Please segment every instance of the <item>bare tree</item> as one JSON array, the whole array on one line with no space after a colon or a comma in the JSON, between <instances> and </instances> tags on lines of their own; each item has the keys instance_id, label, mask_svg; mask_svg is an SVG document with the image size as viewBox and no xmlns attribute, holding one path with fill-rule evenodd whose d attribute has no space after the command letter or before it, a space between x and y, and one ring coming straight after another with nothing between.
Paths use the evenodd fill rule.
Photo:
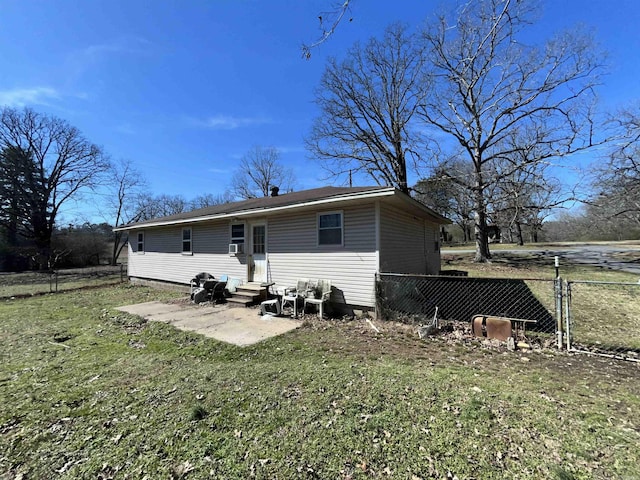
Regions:
<instances>
[{"instance_id":1,"label":"bare tree","mask_svg":"<svg viewBox=\"0 0 640 480\"><path fill-rule=\"evenodd\" d=\"M526 0L482 0L465 3L452 23L445 14L425 29L422 37L428 46L433 87L420 109L420 115L426 123L440 131L462 150L465 159L473 168L473 181L469 188L474 200L476 251L475 260L482 262L490 259L487 231L488 195L497 180L491 176L497 161L511 161L513 171L523 167L516 162L524 158L528 164L551 161L591 147L594 145L592 103L594 92L603 68L602 55L589 35L577 31L560 33L541 47L529 46L519 40L519 35L531 22L533 11ZM520 143L504 141L515 133ZM531 152L521 158L513 154L521 150Z\"/></svg>"},{"instance_id":2,"label":"bare tree","mask_svg":"<svg viewBox=\"0 0 640 480\"><path fill-rule=\"evenodd\" d=\"M336 5L332 10L323 12L318 15L319 25L321 32L321 36L311 43L302 45L302 54L303 58L309 60L313 49L316 48L329 39L330 36L333 35L340 23L349 9L349 5L352 0L344 0ZM349 17L349 21L353 20Z\"/></svg>"},{"instance_id":3,"label":"bare tree","mask_svg":"<svg viewBox=\"0 0 640 480\"><path fill-rule=\"evenodd\" d=\"M412 121L419 105L425 100L426 92L422 71L425 58L424 52L402 25L394 24L387 29L382 39L372 39L364 48L357 44L349 51L347 59L342 62L331 59L323 75L316 97L316 102L321 110L321 115L315 122L310 135L306 140L307 148L322 161L324 167L331 177L336 179L358 172L368 175L379 185L395 186L405 193L409 192L407 177L407 163L417 161L419 137L417 130L412 130Z\"/></svg>"},{"instance_id":4,"label":"bare tree","mask_svg":"<svg viewBox=\"0 0 640 480\"><path fill-rule=\"evenodd\" d=\"M416 199L450 219L461 229L465 243L471 240L471 229L473 217L473 202L466 184L466 179L471 177L470 167L465 163L452 158L451 161L436 168L432 175L419 181L413 188Z\"/></svg>"},{"instance_id":5,"label":"bare tree","mask_svg":"<svg viewBox=\"0 0 640 480\"><path fill-rule=\"evenodd\" d=\"M23 204L17 213L18 219L26 228L21 233L34 241L38 251L37 262L40 268L51 268L51 237L60 208L71 199L78 198L84 191L93 189L100 181L101 177L109 168L109 162L99 147L85 139L78 129L61 119L41 114L27 108L21 111L5 107L0 114L0 149L14 149L23 153L22 158L26 159L19 167L20 186Z\"/></svg>"},{"instance_id":6,"label":"bare tree","mask_svg":"<svg viewBox=\"0 0 640 480\"><path fill-rule=\"evenodd\" d=\"M233 194L227 191L219 195L209 194L205 194L199 195L189 202L190 208L195 209L205 208L211 206L229 203L234 200Z\"/></svg>"},{"instance_id":7,"label":"bare tree","mask_svg":"<svg viewBox=\"0 0 640 480\"><path fill-rule=\"evenodd\" d=\"M600 212L607 217L613 216L622 221L640 224L640 105L619 111L610 122L619 129L618 138L610 152L608 158L604 163L600 160L593 165L595 174L591 183L596 195L589 201L595 206L594 210Z\"/></svg>"},{"instance_id":8,"label":"bare tree","mask_svg":"<svg viewBox=\"0 0 640 480\"><path fill-rule=\"evenodd\" d=\"M231 192L237 197L245 199L268 196L272 187L277 187L281 190L286 191L292 190L295 180L293 172L290 168L281 165L279 151L274 147L268 147L254 146L246 153L240 161L239 166L234 174L232 179Z\"/></svg>"},{"instance_id":9,"label":"bare tree","mask_svg":"<svg viewBox=\"0 0 640 480\"><path fill-rule=\"evenodd\" d=\"M494 175L499 178L499 182L495 187L489 203L489 215L494 222L507 230L512 242L514 232L517 245L524 245L523 227L527 229L533 242L538 242L538 233L542 228L542 223L552 210L570 199L571 195L563 195L561 189L559 181L553 176L547 174L547 164L532 163L526 168L512 169L510 162L506 167L508 174L501 173L500 164ZM526 165L525 160L521 164Z\"/></svg>"},{"instance_id":10,"label":"bare tree","mask_svg":"<svg viewBox=\"0 0 640 480\"><path fill-rule=\"evenodd\" d=\"M140 171L135 168L130 160L119 160L112 165L110 182L107 202L109 213L116 227L135 222L141 219L143 215L140 203L140 199L148 185ZM127 232L117 231L113 233L113 247L110 261L112 265L116 265L118 258L128 239Z\"/></svg>"},{"instance_id":11,"label":"bare tree","mask_svg":"<svg viewBox=\"0 0 640 480\"><path fill-rule=\"evenodd\" d=\"M144 221L167 216L183 213L194 209L226 203L233 201L233 197L231 193L227 192L220 195L204 194L196 197L190 201L186 200L183 195L173 195L163 194L154 196L145 191L134 195L132 199L132 212L136 212L134 221Z\"/></svg>"},{"instance_id":12,"label":"bare tree","mask_svg":"<svg viewBox=\"0 0 640 480\"><path fill-rule=\"evenodd\" d=\"M138 205L136 208L141 212L138 220L144 221L176 214L183 213L189 210L189 202L181 195L173 195L163 194L156 196L151 195L147 192L138 197Z\"/></svg>"}]
</instances>

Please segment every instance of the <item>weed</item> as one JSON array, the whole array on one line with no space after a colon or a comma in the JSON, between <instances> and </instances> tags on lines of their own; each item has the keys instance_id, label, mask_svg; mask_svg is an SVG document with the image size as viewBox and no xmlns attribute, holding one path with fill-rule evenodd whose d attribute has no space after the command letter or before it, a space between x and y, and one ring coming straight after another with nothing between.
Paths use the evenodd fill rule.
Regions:
<instances>
[{"instance_id":1,"label":"weed","mask_svg":"<svg viewBox=\"0 0 640 480\"><path fill-rule=\"evenodd\" d=\"M198 421L202 420L207 416L207 412L205 408L200 404L197 404L192 407L189 418L192 421Z\"/></svg>"}]
</instances>

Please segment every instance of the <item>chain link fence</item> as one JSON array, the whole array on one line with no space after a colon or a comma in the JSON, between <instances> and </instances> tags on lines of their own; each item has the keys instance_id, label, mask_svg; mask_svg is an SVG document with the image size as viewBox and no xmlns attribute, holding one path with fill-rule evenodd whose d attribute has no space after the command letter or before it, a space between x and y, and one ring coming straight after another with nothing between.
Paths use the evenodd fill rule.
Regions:
<instances>
[{"instance_id":1,"label":"chain link fence","mask_svg":"<svg viewBox=\"0 0 640 480\"><path fill-rule=\"evenodd\" d=\"M113 266L99 266L83 268L54 270L43 272L0 273L0 298L24 297L39 294L48 293L120 283L127 280L126 264Z\"/></svg>"},{"instance_id":2,"label":"chain link fence","mask_svg":"<svg viewBox=\"0 0 640 480\"><path fill-rule=\"evenodd\" d=\"M474 278L460 276L431 276L379 273L376 282L376 299L378 316L383 320L390 320L413 324L429 324L436 314L439 320L470 322L475 315L481 315L525 319L535 323L527 323L527 330L550 339L556 335L559 326L564 330L563 345L569 351L603 355L630 360L640 361L640 283L629 283L586 281L570 281L534 279Z\"/></svg>"},{"instance_id":3,"label":"chain link fence","mask_svg":"<svg viewBox=\"0 0 640 480\"><path fill-rule=\"evenodd\" d=\"M587 281L567 281L565 284L566 334L566 346L570 351L609 355L630 360L640 361L640 284L626 283Z\"/></svg>"},{"instance_id":4,"label":"chain link fence","mask_svg":"<svg viewBox=\"0 0 640 480\"><path fill-rule=\"evenodd\" d=\"M558 313L562 311L557 305L557 283L553 280L530 279L476 278L460 276L427 276L383 273L377 275L376 287L377 309L378 315L383 319L415 324L425 323L433 318L437 307L439 319L470 322L474 315L487 315L532 320L536 322L527 325L527 330L550 334L556 334Z\"/></svg>"}]
</instances>

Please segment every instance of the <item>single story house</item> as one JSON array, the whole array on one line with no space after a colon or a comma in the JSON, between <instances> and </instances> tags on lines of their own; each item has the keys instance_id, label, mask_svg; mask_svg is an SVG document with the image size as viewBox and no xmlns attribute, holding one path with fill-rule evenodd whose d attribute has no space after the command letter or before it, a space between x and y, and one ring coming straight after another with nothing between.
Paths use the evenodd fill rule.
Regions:
<instances>
[{"instance_id":1,"label":"single story house","mask_svg":"<svg viewBox=\"0 0 640 480\"><path fill-rule=\"evenodd\" d=\"M128 259L128 275L132 280L143 279L185 284L198 272L208 272L217 277L224 274L249 282L274 282L279 286L296 285L298 278L327 279L332 282L331 303L335 306L370 309L375 308L375 277L377 272L421 274L438 274L440 267L440 226L452 222L393 187L322 187L314 189L282 194L207 207L193 211L126 225L115 229L129 232Z\"/></svg>"}]
</instances>

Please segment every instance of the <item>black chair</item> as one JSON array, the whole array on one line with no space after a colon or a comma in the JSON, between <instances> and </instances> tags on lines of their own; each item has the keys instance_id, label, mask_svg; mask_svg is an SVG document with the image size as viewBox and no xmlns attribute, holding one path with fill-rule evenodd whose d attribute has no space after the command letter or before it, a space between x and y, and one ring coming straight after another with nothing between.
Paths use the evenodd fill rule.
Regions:
<instances>
[{"instance_id":1,"label":"black chair","mask_svg":"<svg viewBox=\"0 0 640 480\"><path fill-rule=\"evenodd\" d=\"M201 288L206 291L205 300L214 301L224 300L226 297L225 293L227 281L227 276L223 275L222 279L217 279L212 275L206 272L201 272L194 277L190 282L191 288L191 298L193 301L195 290Z\"/></svg>"},{"instance_id":2,"label":"black chair","mask_svg":"<svg viewBox=\"0 0 640 480\"><path fill-rule=\"evenodd\" d=\"M207 295L211 301L217 301L224 300L226 297L225 293L226 287L227 282L220 279L211 278L203 282L203 288L207 291Z\"/></svg>"}]
</instances>

